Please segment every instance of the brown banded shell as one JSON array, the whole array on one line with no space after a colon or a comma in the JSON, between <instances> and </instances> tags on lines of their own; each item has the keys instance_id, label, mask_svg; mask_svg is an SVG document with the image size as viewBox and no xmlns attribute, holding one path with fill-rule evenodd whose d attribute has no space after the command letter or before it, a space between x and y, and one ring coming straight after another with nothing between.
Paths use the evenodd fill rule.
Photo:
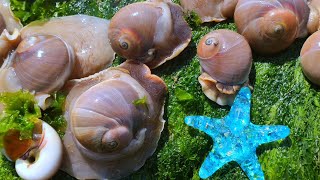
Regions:
<instances>
[{"instance_id":1,"label":"brown banded shell","mask_svg":"<svg viewBox=\"0 0 320 180\"><path fill-rule=\"evenodd\" d=\"M313 83L319 86L320 86L320 31L317 31L317 32L311 35L305 42L302 48L300 53L302 70L306 77Z\"/></svg>"},{"instance_id":2,"label":"brown banded shell","mask_svg":"<svg viewBox=\"0 0 320 180\"><path fill-rule=\"evenodd\" d=\"M128 61L115 68L110 68L83 79L70 81L64 88L69 91L66 104L66 112L65 116L68 122L68 129L64 137L65 152L65 156L62 169L71 175L79 179L116 179L124 177L137 170L145 163L146 159L152 155L156 148L162 130L164 125L163 114L163 108L166 91L166 87L163 81L159 77L150 74L149 68L144 65ZM135 103L139 100L143 101L140 103Z\"/></svg>"},{"instance_id":3,"label":"brown banded shell","mask_svg":"<svg viewBox=\"0 0 320 180\"><path fill-rule=\"evenodd\" d=\"M112 47L117 54L127 59L130 59L145 63L151 68L155 68L164 63L165 61L170 60L182 52L191 40L191 30L190 28L183 18L182 10L181 7L173 3L167 2L138 2L126 6L119 10L111 20L109 33L108 35Z\"/></svg>"},{"instance_id":4,"label":"brown banded shell","mask_svg":"<svg viewBox=\"0 0 320 180\"><path fill-rule=\"evenodd\" d=\"M305 0L294 0L290 1L286 0L276 0L272 1L268 0L239 0L235 10L234 19L239 33L245 37L254 51L263 54L272 54L280 52L290 46L296 38L307 36L307 26L310 10Z\"/></svg>"},{"instance_id":5,"label":"brown banded shell","mask_svg":"<svg viewBox=\"0 0 320 180\"><path fill-rule=\"evenodd\" d=\"M203 22L212 22L210 21L219 22L225 20L228 18L232 18L234 13L235 8L238 1L239 0L214 0L216 1L210 0L180 0L181 5L184 9L184 10L189 12L193 11L198 14L202 21Z\"/></svg>"},{"instance_id":6,"label":"brown banded shell","mask_svg":"<svg viewBox=\"0 0 320 180\"><path fill-rule=\"evenodd\" d=\"M202 75L198 78L204 92L208 98L222 105L232 104L236 93L242 86L247 85L252 63L252 53L249 45L243 36L233 31L220 29L213 31L204 36L200 41L197 48L197 54L201 65ZM231 98L227 98L229 94Z\"/></svg>"},{"instance_id":7,"label":"brown banded shell","mask_svg":"<svg viewBox=\"0 0 320 180\"><path fill-rule=\"evenodd\" d=\"M74 60L73 53L69 46L60 38L56 36L50 35L38 35L36 36L31 36L24 39L21 42L18 46L14 55L13 56L12 66L18 79L21 84L22 88L37 92L45 93L49 94L60 89L64 84L69 77L72 71L74 64Z\"/></svg>"},{"instance_id":8,"label":"brown banded shell","mask_svg":"<svg viewBox=\"0 0 320 180\"><path fill-rule=\"evenodd\" d=\"M114 57L114 52L111 47L107 37L109 26L109 21L105 19L84 15L74 15L72 16L68 16L62 17L52 18L46 21L37 21L33 22L26 26L21 30L21 37L24 38L37 34L44 34L55 35L59 37L69 44L74 51L75 61L75 65L72 73L70 79L86 77L87 76L95 73L105 68L110 65L113 61Z\"/></svg>"}]
</instances>

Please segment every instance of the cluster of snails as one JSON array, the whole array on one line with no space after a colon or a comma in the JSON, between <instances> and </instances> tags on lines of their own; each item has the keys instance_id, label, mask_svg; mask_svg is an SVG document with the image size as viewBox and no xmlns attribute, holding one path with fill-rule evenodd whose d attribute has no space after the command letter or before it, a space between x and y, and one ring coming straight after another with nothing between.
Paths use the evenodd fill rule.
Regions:
<instances>
[{"instance_id":1,"label":"cluster of snails","mask_svg":"<svg viewBox=\"0 0 320 180\"><path fill-rule=\"evenodd\" d=\"M202 74L199 79L203 91L208 98L216 102L220 105L231 105L237 92L241 86L248 85L248 76L250 72L252 61L252 56L251 49L255 52L264 55L271 55L282 51L289 47L294 41L297 38L305 37L309 34L314 33L305 43L301 51L301 61L302 69L307 78L314 83L320 85L320 66L317 57L318 40L317 39L320 20L320 1L314 0L309 1L303 0L277 0L273 1L263 0L259 1L253 0L226 0L216 1L194 0L196 1L181 0L180 2L184 9L187 13L191 11L197 13L203 22L207 22L214 21L219 22L229 17L233 17L239 34L224 30L220 30L214 31L208 34L199 41L197 54L201 65ZM209 11L214 9L216 11Z\"/></svg>"},{"instance_id":2,"label":"cluster of snails","mask_svg":"<svg viewBox=\"0 0 320 180\"><path fill-rule=\"evenodd\" d=\"M233 17L238 28L238 33L228 30L219 30L213 31L203 37L198 44L197 52L202 72L198 79L206 96L221 105L231 105L240 87L249 85L249 75L252 64L252 51L263 54L273 54L284 50L297 38L302 37L317 30L320 21L317 1L291 0L260 1L250 0L222 0L218 1L200 0L181 0L181 7L168 0L155 0L130 4L118 11L110 21L92 16L78 15L55 18L46 21L34 22L24 27L20 23L11 13L8 0L0 0L0 59L4 61L0 70L0 92L24 89L34 92L39 104L44 110L50 102L50 93L61 90L68 94L65 106L65 115L68 125L62 142L54 130L43 121L29 147L13 157L9 150L5 153L12 160L16 160L16 168L19 175L26 179L49 178L60 168L69 174L80 179L117 179L126 176L142 167L148 157L154 153L164 125L163 110L167 88L163 80L151 73L149 68L155 68L179 55L188 45L191 40L192 31L183 17L183 7L186 12L192 11L197 12L203 22L220 21ZM318 55L319 43L316 38L320 33L316 32L306 42L301 52L302 68L308 78L316 84L320 85L320 76ZM119 66L106 69L113 61L115 53L127 60ZM35 169L46 163L46 168L41 176L38 172L36 177L32 176ZM43 156L54 151L56 155L50 164ZM37 158L34 162L30 162L30 156Z\"/></svg>"}]
</instances>

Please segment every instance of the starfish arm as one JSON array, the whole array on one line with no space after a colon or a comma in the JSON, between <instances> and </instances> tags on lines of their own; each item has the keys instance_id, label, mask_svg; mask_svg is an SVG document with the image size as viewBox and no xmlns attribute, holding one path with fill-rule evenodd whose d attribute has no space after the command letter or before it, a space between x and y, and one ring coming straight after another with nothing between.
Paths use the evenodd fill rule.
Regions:
<instances>
[{"instance_id":1,"label":"starfish arm","mask_svg":"<svg viewBox=\"0 0 320 180\"><path fill-rule=\"evenodd\" d=\"M262 126L257 125L253 125L255 126L254 135L255 136L254 138L257 146L258 145L259 145L283 139L289 135L290 134L290 130L287 126L277 125L270 126L266 125Z\"/></svg>"},{"instance_id":2,"label":"starfish arm","mask_svg":"<svg viewBox=\"0 0 320 180\"><path fill-rule=\"evenodd\" d=\"M249 158L241 162L239 162L237 161L240 166L241 166L242 170L246 173L247 177L251 180L264 180L264 174L262 170L261 166L258 160L258 158L255 153L253 153L248 157Z\"/></svg>"},{"instance_id":3,"label":"starfish arm","mask_svg":"<svg viewBox=\"0 0 320 180\"><path fill-rule=\"evenodd\" d=\"M200 169L199 174L200 178L205 179L212 175L213 174L224 165L232 160L229 157L223 158L222 158L211 152L210 152L208 156L207 156Z\"/></svg>"},{"instance_id":4,"label":"starfish arm","mask_svg":"<svg viewBox=\"0 0 320 180\"><path fill-rule=\"evenodd\" d=\"M236 97L234 102L227 117L225 118L227 125L238 126L236 127L240 126L244 127L248 125L250 122L250 117L251 97L251 93L249 88L247 87L246 87L241 88L241 89Z\"/></svg>"},{"instance_id":5,"label":"starfish arm","mask_svg":"<svg viewBox=\"0 0 320 180\"><path fill-rule=\"evenodd\" d=\"M223 128L223 124L220 119L211 118L204 116L187 116L185 119L185 123L188 125L200 130L204 132L212 137L213 137L217 136L222 129L224 129L226 128Z\"/></svg>"}]
</instances>

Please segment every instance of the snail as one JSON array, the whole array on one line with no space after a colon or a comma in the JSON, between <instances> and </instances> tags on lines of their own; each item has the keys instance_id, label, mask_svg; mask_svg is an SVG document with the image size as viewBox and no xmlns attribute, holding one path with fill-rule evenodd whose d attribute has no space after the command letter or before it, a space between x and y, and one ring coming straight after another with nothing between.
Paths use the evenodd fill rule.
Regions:
<instances>
[{"instance_id":1,"label":"snail","mask_svg":"<svg viewBox=\"0 0 320 180\"><path fill-rule=\"evenodd\" d=\"M23 89L29 90L31 92L37 92L36 96L40 101L39 105L44 109L49 105L46 99L49 94L60 89L70 76L74 67L74 53L72 48L63 40L59 37L52 35L33 35L35 36L30 36L22 40L13 54L5 61L0 70L0 91L5 92L14 92Z\"/></svg>"},{"instance_id":2,"label":"snail","mask_svg":"<svg viewBox=\"0 0 320 180\"><path fill-rule=\"evenodd\" d=\"M201 19L202 22L209 22L213 21L216 22L220 22L227 19L228 18L232 18L234 13L235 8L238 1L239 0L214 0L216 1L210 0L180 0L181 5L184 9L184 10L188 12L193 11L198 14Z\"/></svg>"},{"instance_id":3,"label":"snail","mask_svg":"<svg viewBox=\"0 0 320 180\"><path fill-rule=\"evenodd\" d=\"M0 0L0 35L5 28L9 33L12 33L15 29L20 30L22 27L22 25L19 19L14 16L11 10L10 5L10 0Z\"/></svg>"},{"instance_id":4,"label":"snail","mask_svg":"<svg viewBox=\"0 0 320 180\"><path fill-rule=\"evenodd\" d=\"M17 46L19 41L20 40L18 35L19 31L22 27L22 25L19 19L14 16L10 8L10 1L8 0L0 0L0 51L0 64L2 64L5 58L6 58L10 51L14 50Z\"/></svg>"},{"instance_id":5,"label":"snail","mask_svg":"<svg viewBox=\"0 0 320 180\"><path fill-rule=\"evenodd\" d=\"M300 52L301 64L303 72L308 79L313 83L319 86L320 86L320 43L319 45L320 39L320 31L317 31L317 32L311 35L305 42Z\"/></svg>"},{"instance_id":6,"label":"snail","mask_svg":"<svg viewBox=\"0 0 320 180\"><path fill-rule=\"evenodd\" d=\"M234 19L236 25L239 33L245 37L253 50L261 54L269 55L277 53L289 47L296 38L304 37L309 33L307 28L310 10L305 0L272 0L274 1L266 0L239 0L235 10Z\"/></svg>"},{"instance_id":7,"label":"snail","mask_svg":"<svg viewBox=\"0 0 320 180\"><path fill-rule=\"evenodd\" d=\"M20 134L16 132L10 132L6 135L4 139L5 149L6 156L11 160L15 161L15 168L18 175L22 178L28 180L35 180L48 179L52 177L58 170L61 164L63 151L62 147L62 143L60 138L56 131L49 125L45 122L40 120L40 123L36 124L32 140L20 140L19 138Z\"/></svg>"},{"instance_id":8,"label":"snail","mask_svg":"<svg viewBox=\"0 0 320 180\"><path fill-rule=\"evenodd\" d=\"M118 179L126 176L142 167L148 157L154 153L164 125L163 114L163 109L166 90L166 86L160 78L150 73L150 69L146 65L131 61L127 61L117 67L105 70L86 78L69 81L64 88L65 91L69 91L66 101L66 111L65 116L68 122L68 126L63 141L65 148L65 155L62 170L79 179Z\"/></svg>"},{"instance_id":9,"label":"snail","mask_svg":"<svg viewBox=\"0 0 320 180\"><path fill-rule=\"evenodd\" d=\"M111 20L108 36L113 50L119 55L127 59L134 60L147 64L151 68L155 68L167 61L172 59L181 53L188 45L191 39L191 30L190 28L184 19L181 7L173 3L165 1L156 1L152 2L140 2L127 5L118 11Z\"/></svg>"},{"instance_id":10,"label":"snail","mask_svg":"<svg viewBox=\"0 0 320 180\"><path fill-rule=\"evenodd\" d=\"M248 79L252 64L252 53L249 45L245 38L239 34L230 30L219 29L211 32L201 38L197 48L197 55L199 59L202 73L198 79L203 91L208 98L220 105L231 105L233 102L237 92L239 91L242 86L248 85Z\"/></svg>"},{"instance_id":11,"label":"snail","mask_svg":"<svg viewBox=\"0 0 320 180\"><path fill-rule=\"evenodd\" d=\"M105 68L111 64L114 58L114 53L108 41L108 37L107 37L109 25L109 21L107 20L91 16L83 15L75 15L71 16L67 16L63 17L52 18L46 21L36 21L31 23L24 27L21 31L21 38L24 39L29 36L38 34L55 35L59 37L64 40L67 44L71 46L74 52L75 59L75 63L73 71L70 76L70 79L81 78L95 73Z\"/></svg>"}]
</instances>

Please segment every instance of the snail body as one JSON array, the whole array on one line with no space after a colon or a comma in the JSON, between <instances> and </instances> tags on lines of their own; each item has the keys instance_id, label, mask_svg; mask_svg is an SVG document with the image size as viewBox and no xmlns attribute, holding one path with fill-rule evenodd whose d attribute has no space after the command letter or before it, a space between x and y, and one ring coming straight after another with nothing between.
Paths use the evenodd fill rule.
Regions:
<instances>
[{"instance_id":1,"label":"snail body","mask_svg":"<svg viewBox=\"0 0 320 180\"><path fill-rule=\"evenodd\" d=\"M117 12L111 20L109 32L108 36L112 47L115 52L126 59L135 60L146 64L151 68L155 68L167 61L175 57L182 52L191 40L191 30L190 28L183 18L182 9L176 4L169 2L157 2L141 2L128 5Z\"/></svg>"},{"instance_id":2,"label":"snail body","mask_svg":"<svg viewBox=\"0 0 320 180\"><path fill-rule=\"evenodd\" d=\"M13 33L14 29L16 29L20 30L22 27L22 25L19 19L14 16L11 10L10 5L10 0L0 0L0 34L2 33L5 28L9 33Z\"/></svg>"},{"instance_id":3,"label":"snail body","mask_svg":"<svg viewBox=\"0 0 320 180\"><path fill-rule=\"evenodd\" d=\"M219 1L213 0L180 0L181 5L184 9L186 11L193 11L197 13L203 22L209 22L213 21L216 22L220 22L229 18L233 17L234 11L238 0L217 0Z\"/></svg>"},{"instance_id":4,"label":"snail body","mask_svg":"<svg viewBox=\"0 0 320 180\"><path fill-rule=\"evenodd\" d=\"M151 156L155 150L164 124L162 117L164 100L166 92L166 87L163 81L158 77L150 74L150 70L144 65L135 63L131 61L124 63L118 67L105 70L83 79L75 80L70 81L64 88L69 89L66 105L66 112L65 116L68 122L68 129L63 139L66 148L65 157L66 161L63 164L62 170L79 179L103 179L107 178L116 179L126 176L140 168L143 165L147 158ZM142 100L142 103L134 104L138 100Z\"/></svg>"},{"instance_id":5,"label":"snail body","mask_svg":"<svg viewBox=\"0 0 320 180\"><path fill-rule=\"evenodd\" d=\"M272 54L280 52L290 46L296 38L305 37L308 33L307 27L309 18L310 10L305 0L294 0L290 1L286 0L276 0L272 1L266 0L259 1L253 0L239 0L235 10L234 19L239 33L245 37L253 50L261 54Z\"/></svg>"},{"instance_id":6,"label":"snail body","mask_svg":"<svg viewBox=\"0 0 320 180\"><path fill-rule=\"evenodd\" d=\"M21 31L21 38L24 39L29 36L40 34L47 35L54 35L59 37L65 41L74 51L75 63L74 68L71 74L69 79L82 78L95 73L105 68L111 64L114 58L114 53L108 41L107 35L109 26L109 21L107 20L91 16L83 15L72 15L74 16L69 16L54 18L52 18L46 21L36 21L31 23L24 27Z\"/></svg>"},{"instance_id":7,"label":"snail body","mask_svg":"<svg viewBox=\"0 0 320 180\"><path fill-rule=\"evenodd\" d=\"M220 29L213 31L204 36L200 41L197 48L197 55L200 62L202 73L198 79L206 96L220 105L230 105L232 104L236 94L242 86L248 85L248 79L252 64L252 53L249 45L243 36L233 31Z\"/></svg>"},{"instance_id":8,"label":"snail body","mask_svg":"<svg viewBox=\"0 0 320 180\"><path fill-rule=\"evenodd\" d=\"M301 64L303 72L308 79L313 83L319 86L320 86L320 48L319 44L320 40L320 31L317 31L317 32L311 35L305 42L300 52Z\"/></svg>"}]
</instances>

